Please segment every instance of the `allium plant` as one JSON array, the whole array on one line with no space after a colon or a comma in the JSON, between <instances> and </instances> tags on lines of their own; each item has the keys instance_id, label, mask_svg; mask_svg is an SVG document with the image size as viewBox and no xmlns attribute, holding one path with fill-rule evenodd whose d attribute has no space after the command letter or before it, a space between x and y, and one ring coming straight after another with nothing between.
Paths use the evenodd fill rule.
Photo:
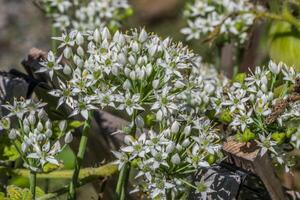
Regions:
<instances>
[{"instance_id":1,"label":"allium plant","mask_svg":"<svg viewBox=\"0 0 300 200\"><path fill-rule=\"evenodd\" d=\"M66 132L67 125L65 121L59 122L59 130L54 131L54 126L44 109L46 104L41 102L36 102L32 100L26 100L22 99L18 100L14 99L13 104L2 105L7 111L7 115L2 117L1 122L1 128L6 133L22 159L24 164L24 167L30 169L30 185L33 198L35 197L36 175L37 173L48 172L48 169L58 168L62 162L56 158L57 154L61 152L67 144L71 142L73 137L71 132ZM63 141L64 145L60 146Z\"/></svg>"},{"instance_id":2,"label":"allium plant","mask_svg":"<svg viewBox=\"0 0 300 200\"><path fill-rule=\"evenodd\" d=\"M219 34L226 41L231 41L233 40L236 44L240 44L245 42L247 38L247 32L251 26L252 26L256 16L252 13L248 11L255 9L262 9L261 7L254 5L252 1L247 0L243 1L235 0L193 0L192 3L188 3L184 12L184 17L186 18L188 26L182 29L181 32L187 36L187 40L196 39L202 39L209 36L211 34Z\"/></svg>"},{"instance_id":3,"label":"allium plant","mask_svg":"<svg viewBox=\"0 0 300 200\"><path fill-rule=\"evenodd\" d=\"M121 21L125 18L131 15L132 11L127 1L128 0L97 0L85 1L81 2L80 0L71 1L73 0L36 0L46 12L53 21L53 25L57 28L62 31L71 30L79 30L84 32L88 30L92 30L106 26L110 27L110 29L115 29L121 27Z\"/></svg>"},{"instance_id":4,"label":"allium plant","mask_svg":"<svg viewBox=\"0 0 300 200\"><path fill-rule=\"evenodd\" d=\"M125 139L126 146L122 147L120 152L113 152L118 159L117 163L121 169L125 164L130 162L133 167L138 171L136 178L138 183L134 191L146 192L152 199L171 199L171 197L177 199L187 197L190 190L194 188L198 191L197 186L192 184L193 174L201 168L209 167L212 164L220 157L220 137L209 120L202 118L187 122L185 121L179 122L175 120L171 125L161 129L158 133L153 130L143 133L136 139L131 136L126 136ZM205 194L206 190L198 192Z\"/></svg>"},{"instance_id":5,"label":"allium plant","mask_svg":"<svg viewBox=\"0 0 300 200\"><path fill-rule=\"evenodd\" d=\"M210 122L203 118L207 110L217 109L220 105L218 98L225 82L217 75L216 71L201 63L201 58L196 55L181 44L176 44L169 38L162 40L158 36L148 33L144 30L132 30L125 34L118 31L113 34L106 28L85 33L73 31L60 37L54 38L60 41L61 55L48 54L48 60L42 63L44 67L40 71L48 71L53 78L58 80L59 88L49 92L59 98L59 105L65 102L73 111L72 116L78 114L89 121L92 110L110 108L126 113L131 123L126 129L126 145L118 152L114 152L118 159L119 166L121 170L117 187L117 194L119 199L124 199L125 187L130 169L130 163L137 161L145 186L142 190L147 188L154 192L152 196L165 198L168 194L179 195L183 193L182 189L174 190L169 187L164 188L162 184L173 185L192 186L190 177L184 176L193 172L200 166L209 166L208 157L216 157L220 148L220 139L216 132L211 126ZM152 164L158 169L147 172L141 169ZM143 134L136 140L137 130ZM168 173L176 173L169 181ZM145 130L145 126L151 129L149 133ZM85 147L78 150L84 152ZM166 182L155 182L165 180Z\"/></svg>"},{"instance_id":6,"label":"allium plant","mask_svg":"<svg viewBox=\"0 0 300 200\"><path fill-rule=\"evenodd\" d=\"M291 163L284 159L288 159L286 150L289 146L299 148L299 135L296 127L291 123L299 119L299 112L297 108L299 97L299 80L296 82L298 76L293 67L289 67L282 63L275 63L270 61L267 67L256 67L254 71L249 75L243 74L238 74L231 83L224 87L223 95L220 99L221 103L221 111L216 115L220 121L228 126L226 130L230 134L235 133L238 140L244 142L255 140L261 148L261 156L268 152L276 163L283 165L287 171Z\"/></svg>"}]
</instances>

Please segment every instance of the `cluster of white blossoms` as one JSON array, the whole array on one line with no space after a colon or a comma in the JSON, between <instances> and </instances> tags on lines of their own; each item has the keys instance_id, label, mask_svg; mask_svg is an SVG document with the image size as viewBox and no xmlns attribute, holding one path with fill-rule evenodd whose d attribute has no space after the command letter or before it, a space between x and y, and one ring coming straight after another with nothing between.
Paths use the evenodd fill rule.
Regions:
<instances>
[{"instance_id":1,"label":"cluster of white blossoms","mask_svg":"<svg viewBox=\"0 0 300 200\"><path fill-rule=\"evenodd\" d=\"M61 121L59 124L59 131L54 133L52 123L43 108L46 104L41 102L36 102L32 100L26 100L22 99L18 100L15 99L13 104L1 105L7 110L8 114L1 118L1 129L8 133L8 137L12 142L20 155L24 162L24 167L36 172L43 172L45 165L49 164L52 165L59 166L60 162L55 156L63 149L59 141L62 136L66 145L71 142L73 137L71 132L65 133L67 126L66 121ZM57 134L53 138L53 134Z\"/></svg>"},{"instance_id":2,"label":"cluster of white blossoms","mask_svg":"<svg viewBox=\"0 0 300 200\"><path fill-rule=\"evenodd\" d=\"M247 38L247 32L254 21L255 15L248 12L254 9L260 9L262 7L254 6L252 2L247 0L243 1L235 0L195 0L191 3L188 3L184 12L184 16L187 20L188 27L183 28L181 31L183 34L187 35L187 40L196 39L200 39L204 36L205 37L217 30L224 40L227 41L234 39L238 43L244 43Z\"/></svg>"},{"instance_id":3,"label":"cluster of white blossoms","mask_svg":"<svg viewBox=\"0 0 300 200\"><path fill-rule=\"evenodd\" d=\"M48 59L41 63L44 67L39 72L49 72L51 77L59 81L59 87L49 93L59 98L59 105L66 103L73 111L72 115L81 114L84 118L88 118L88 114L91 110L109 108L125 112L131 119L130 130L131 136L127 136L125 140L126 145L119 152L115 152L121 169L125 162L137 162L140 170L140 176L143 175L143 185L153 192L152 196L165 197L166 192L183 192L174 188L170 190L168 186L185 184L192 181L187 175L193 172L199 167L209 165L209 158L218 156L220 145L220 138L208 120L203 119L205 113L208 109L213 110L219 106L219 97L226 81L219 77L215 70L201 63L201 58L190 51L180 43L174 43L170 38L162 39L153 34L149 34L144 30L132 30L125 34L118 31L112 35L108 28L84 33L73 31L55 39L60 40L61 55L55 55L49 51ZM134 136L136 131L144 133L137 140ZM176 173L170 181L168 177L169 172ZM145 115L152 116L151 123L145 119ZM145 127L150 131L145 134ZM148 172L148 167L153 168Z\"/></svg>"},{"instance_id":4,"label":"cluster of white blossoms","mask_svg":"<svg viewBox=\"0 0 300 200\"><path fill-rule=\"evenodd\" d=\"M156 35L149 34L144 30L139 31L134 30L126 34L117 31L113 36L108 29L104 28L103 30L96 29L95 31L84 34L77 31L73 31L68 34L64 34L56 39L60 41L60 48L62 48L62 55L55 56L50 50L48 55L48 59L41 64L45 67L40 70L40 72L49 71L51 78L56 72L60 87L50 93L60 98L59 105L65 102L74 110L73 115L80 113L85 119L89 110L98 109L102 109L109 106L119 110L125 110L129 116L136 116L141 112L145 110L149 110L156 113L156 118L161 121L171 114L175 113L179 110L187 109L191 105L197 107L197 113L202 105L203 110L214 95L215 91L221 91L221 89L216 89L223 83L219 80L215 70L209 70L207 66L200 66L200 58L180 44L173 43L169 38L162 40ZM60 80L61 75L58 74L63 74L65 80Z\"/></svg>"},{"instance_id":5,"label":"cluster of white blossoms","mask_svg":"<svg viewBox=\"0 0 300 200\"><path fill-rule=\"evenodd\" d=\"M243 142L248 142L255 139L261 147L261 156L268 151L274 159L280 164L288 164L282 160L286 155L285 150L288 144L299 148L299 137L297 141L295 136L297 128L291 127L288 123L292 117L294 119L299 118L297 107L291 100L293 95L298 94L290 88L295 86L295 81L298 75L294 70L293 67L289 67L282 63L277 64L270 61L267 68L263 67L257 67L250 75L240 74L233 80L232 84L226 86L223 93L221 107L221 111L217 115L220 121L228 125L228 131L231 133L236 133L237 139Z\"/></svg>"},{"instance_id":6,"label":"cluster of white blossoms","mask_svg":"<svg viewBox=\"0 0 300 200\"><path fill-rule=\"evenodd\" d=\"M199 187L192 185L192 175L201 168L209 167L212 164L219 158L221 149L220 140L217 130L214 129L210 121L203 118L199 118L194 121L187 122L185 121L182 122L174 121L172 125L162 130L158 133L152 130L142 134L136 139L131 136L126 136L125 140L126 146L122 147L120 152L113 152L118 159L117 163L120 169L129 161L133 167L137 169L138 172L135 178L140 182L134 191L144 192L150 195L151 199L168 199L167 197L171 195L176 198L185 197L191 189ZM205 194L206 190L202 190L197 192ZM208 185L206 188L209 189Z\"/></svg>"},{"instance_id":7,"label":"cluster of white blossoms","mask_svg":"<svg viewBox=\"0 0 300 200\"><path fill-rule=\"evenodd\" d=\"M113 29L119 28L123 19L129 16L132 12L131 8L126 0L95 0L87 1L87 3L79 3L79 1L65 0L38 0L39 2L53 20L54 26L62 31L71 30L79 30L84 32L90 30L107 26Z\"/></svg>"}]
</instances>

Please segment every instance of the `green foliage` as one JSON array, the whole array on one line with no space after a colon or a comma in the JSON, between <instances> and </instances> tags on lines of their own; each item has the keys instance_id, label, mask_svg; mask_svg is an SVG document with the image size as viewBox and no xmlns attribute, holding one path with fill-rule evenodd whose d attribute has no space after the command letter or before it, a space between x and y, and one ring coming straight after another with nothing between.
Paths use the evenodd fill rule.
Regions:
<instances>
[{"instance_id":1,"label":"green foliage","mask_svg":"<svg viewBox=\"0 0 300 200\"><path fill-rule=\"evenodd\" d=\"M25 188L21 188L14 185L10 185L7 187L6 194L7 192L6 196L4 193L0 193L0 200L32 200L32 195L29 189ZM44 195L45 194L43 190L41 188L37 187L36 188L36 197L40 197Z\"/></svg>"},{"instance_id":2,"label":"green foliage","mask_svg":"<svg viewBox=\"0 0 300 200\"><path fill-rule=\"evenodd\" d=\"M239 132L236 136L236 139L240 142L248 142L254 139L255 139L255 134L249 129L244 129L246 130L242 133Z\"/></svg>"},{"instance_id":3,"label":"green foliage","mask_svg":"<svg viewBox=\"0 0 300 200\"><path fill-rule=\"evenodd\" d=\"M219 118L221 122L226 123L226 124L232 122L233 118L232 120L232 116L230 110L225 110L221 112L220 117L221 118Z\"/></svg>"},{"instance_id":4,"label":"green foliage","mask_svg":"<svg viewBox=\"0 0 300 200\"><path fill-rule=\"evenodd\" d=\"M242 84L242 82L243 84L247 75L245 74L247 73L239 73L235 75L233 79L234 82L238 82Z\"/></svg>"},{"instance_id":5,"label":"green foliage","mask_svg":"<svg viewBox=\"0 0 300 200\"><path fill-rule=\"evenodd\" d=\"M11 145L6 145L4 148L3 152L3 156L6 158L8 159L6 160L12 161L17 160L15 159L19 158L19 154L16 149L15 146Z\"/></svg>"},{"instance_id":6,"label":"green foliage","mask_svg":"<svg viewBox=\"0 0 300 200\"><path fill-rule=\"evenodd\" d=\"M278 144L282 144L284 142L286 135L287 134L283 133L275 132L276 133L272 133L272 139L275 140Z\"/></svg>"},{"instance_id":7,"label":"green foliage","mask_svg":"<svg viewBox=\"0 0 300 200\"><path fill-rule=\"evenodd\" d=\"M269 34L270 40L269 52L272 59L277 62L281 62L282 61L291 66L295 66L295 68L299 73L300 69L300 59L299 61L300 53L300 32L295 27L290 24L286 22L280 21L275 21L271 26Z\"/></svg>"},{"instance_id":8,"label":"green foliage","mask_svg":"<svg viewBox=\"0 0 300 200\"><path fill-rule=\"evenodd\" d=\"M8 139L7 134L1 134L0 139L0 159L3 160L7 160L12 161L16 160L19 156L18 152L17 151L13 145L12 146L11 140Z\"/></svg>"}]
</instances>

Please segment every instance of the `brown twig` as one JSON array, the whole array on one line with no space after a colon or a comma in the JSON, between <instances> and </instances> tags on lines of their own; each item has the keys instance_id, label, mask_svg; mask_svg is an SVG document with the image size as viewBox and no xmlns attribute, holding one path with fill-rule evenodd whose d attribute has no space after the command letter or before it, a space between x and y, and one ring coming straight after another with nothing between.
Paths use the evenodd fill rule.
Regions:
<instances>
[{"instance_id":1,"label":"brown twig","mask_svg":"<svg viewBox=\"0 0 300 200\"><path fill-rule=\"evenodd\" d=\"M266 118L266 124L271 124L277 120L277 119L285 110L290 104L296 102L300 100L300 78L299 76L296 80L294 87L293 93L289 95L286 99L282 99L276 102L276 104L272 107L272 111L270 115Z\"/></svg>"}]
</instances>

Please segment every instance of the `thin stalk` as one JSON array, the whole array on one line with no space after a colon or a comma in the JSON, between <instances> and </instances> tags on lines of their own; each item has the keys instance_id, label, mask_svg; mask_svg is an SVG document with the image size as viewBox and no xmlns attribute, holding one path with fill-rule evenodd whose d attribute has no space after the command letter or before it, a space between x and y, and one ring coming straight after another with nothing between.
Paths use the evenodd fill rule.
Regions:
<instances>
[{"instance_id":1,"label":"thin stalk","mask_svg":"<svg viewBox=\"0 0 300 200\"><path fill-rule=\"evenodd\" d=\"M117 172L117 167L114 163L109 163L102 166L100 166L96 168L84 168L80 170L79 177L80 181L85 180L91 179L95 177L107 177L112 175ZM57 170L59 171L54 171L47 173L38 173L36 177L38 179L72 179L73 174L73 170ZM26 169L10 169L10 165L6 167L0 166L0 172L5 171L3 172L8 173L11 175L22 177L29 177L30 175L30 171Z\"/></svg>"},{"instance_id":2,"label":"thin stalk","mask_svg":"<svg viewBox=\"0 0 300 200\"><path fill-rule=\"evenodd\" d=\"M36 172L30 171L29 179L30 185L30 190L32 195L32 199L35 200L35 196L36 190L35 192L36 188Z\"/></svg>"},{"instance_id":3,"label":"thin stalk","mask_svg":"<svg viewBox=\"0 0 300 200\"><path fill-rule=\"evenodd\" d=\"M84 124L83 131L80 141L79 148L75 161L75 165L74 172L72 178L72 180L70 184L68 198L70 200L74 200L76 197L76 188L78 183L78 179L82 162L84 158L84 154L85 152L88 139L89 132L91 120L91 112L89 111L88 119L86 120Z\"/></svg>"},{"instance_id":4,"label":"thin stalk","mask_svg":"<svg viewBox=\"0 0 300 200\"><path fill-rule=\"evenodd\" d=\"M56 40L52 39L51 42L51 48L53 53L56 53L57 51L58 44ZM52 23L51 31L51 35L52 37L56 37L58 34L58 30Z\"/></svg>"},{"instance_id":5,"label":"thin stalk","mask_svg":"<svg viewBox=\"0 0 300 200\"><path fill-rule=\"evenodd\" d=\"M130 165L127 163L126 163L121 170L119 174L118 179L116 190L116 199L120 200L124 200L126 196L126 187L128 182L130 171ZM135 111L132 117L132 122L134 123L132 128L129 134L134 137L136 132L136 128L135 121L137 114Z\"/></svg>"},{"instance_id":6,"label":"thin stalk","mask_svg":"<svg viewBox=\"0 0 300 200\"><path fill-rule=\"evenodd\" d=\"M117 199L122 200L120 199L125 199L126 192L125 191L125 184L127 175L129 175L129 172L130 168L128 164L125 164L122 168L119 174L116 190Z\"/></svg>"}]
</instances>

